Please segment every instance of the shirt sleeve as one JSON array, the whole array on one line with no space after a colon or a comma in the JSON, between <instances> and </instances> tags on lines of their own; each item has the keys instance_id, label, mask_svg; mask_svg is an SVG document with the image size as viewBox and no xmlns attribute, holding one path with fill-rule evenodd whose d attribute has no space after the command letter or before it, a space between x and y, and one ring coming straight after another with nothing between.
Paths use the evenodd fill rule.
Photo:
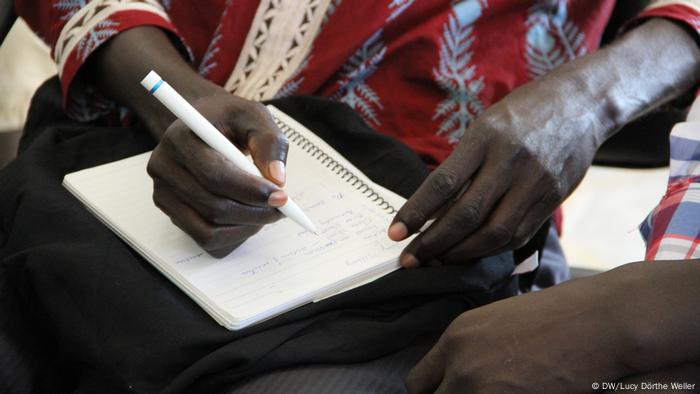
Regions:
<instances>
[{"instance_id":1,"label":"shirt sleeve","mask_svg":"<svg viewBox=\"0 0 700 394\"><path fill-rule=\"evenodd\" d=\"M25 0L16 0L15 5L16 11L51 48L51 55L56 63L62 87L64 108L69 115L79 121L90 121L116 109L113 103L99 96L94 88L81 79L81 69L91 55L102 45L121 32L133 27L147 25L160 27L177 37L177 32L161 4L155 0L49 0L40 2Z\"/></svg>"},{"instance_id":2,"label":"shirt sleeve","mask_svg":"<svg viewBox=\"0 0 700 394\"><path fill-rule=\"evenodd\" d=\"M699 34L698 38L700 39L700 0L655 0L638 15L633 22L644 20L653 17L661 17L677 21L686 25Z\"/></svg>"},{"instance_id":3,"label":"shirt sleeve","mask_svg":"<svg viewBox=\"0 0 700 394\"><path fill-rule=\"evenodd\" d=\"M700 99L696 99L687 121L676 125L670 135L671 155L669 181L667 191L659 204L641 225L640 230L647 244L646 260L682 260L700 257L698 246L700 242Z\"/></svg>"}]
</instances>

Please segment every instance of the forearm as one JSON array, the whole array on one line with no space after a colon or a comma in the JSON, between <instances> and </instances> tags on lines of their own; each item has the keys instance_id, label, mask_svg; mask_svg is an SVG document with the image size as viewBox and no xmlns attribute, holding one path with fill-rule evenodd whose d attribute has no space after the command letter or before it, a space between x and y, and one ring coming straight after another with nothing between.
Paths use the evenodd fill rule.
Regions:
<instances>
[{"instance_id":1,"label":"forearm","mask_svg":"<svg viewBox=\"0 0 700 394\"><path fill-rule=\"evenodd\" d=\"M613 324L620 336L620 347L618 354L619 360L634 373L638 374L693 361L700 361L700 317L697 304L700 299L700 261L665 261L645 262L630 264L590 280L586 287L592 291L598 288L613 288L608 292L610 299L601 301L606 303L603 323Z\"/></svg>"},{"instance_id":2,"label":"forearm","mask_svg":"<svg viewBox=\"0 0 700 394\"><path fill-rule=\"evenodd\" d=\"M566 357L576 361L577 368L574 375L597 379L619 379L700 360L700 313L697 306L700 295L700 261L647 261L629 264L595 276L571 281L523 297L521 308L534 308L547 314L554 314L549 322L550 332L541 332L542 337L556 340L562 331L574 338L575 349L565 350ZM552 348L553 354L563 350Z\"/></svg>"},{"instance_id":3,"label":"forearm","mask_svg":"<svg viewBox=\"0 0 700 394\"><path fill-rule=\"evenodd\" d=\"M648 261L629 264L596 276L575 280L533 294L539 301L522 299L524 303L556 315L554 329L582 339L587 349L579 348L572 357L579 357L592 364L587 367L596 379L619 379L689 362L700 361L700 313L697 305L700 298L700 261ZM543 332L544 336L557 334Z\"/></svg>"},{"instance_id":4,"label":"forearm","mask_svg":"<svg viewBox=\"0 0 700 394\"><path fill-rule=\"evenodd\" d=\"M540 291L499 301L464 313L452 322L432 349L414 369L408 377L409 392L581 392L591 391L591 383L610 382L700 360L700 314L696 308L700 295L700 261L681 262L651 262L633 263L593 277L571 281Z\"/></svg>"},{"instance_id":5,"label":"forearm","mask_svg":"<svg viewBox=\"0 0 700 394\"><path fill-rule=\"evenodd\" d=\"M521 95L525 98L546 99L547 105L540 105L531 116L534 126L552 125L562 132L580 133L584 144L595 149L622 126L637 117L687 92L700 82L700 49L690 34L673 22L655 18L632 30L604 49L564 65L542 79L529 84L513 92L515 96Z\"/></svg>"},{"instance_id":6,"label":"forearm","mask_svg":"<svg viewBox=\"0 0 700 394\"><path fill-rule=\"evenodd\" d=\"M155 70L186 98L192 100L205 95L210 95L219 90L215 85L198 75L182 57L163 31L155 27L144 26L131 29L123 32L109 41L92 57L88 65L89 76L92 82L99 87L103 94L130 108L145 124L148 129L156 138L160 138L165 129L175 118L140 85L140 81L151 70Z\"/></svg>"}]
</instances>

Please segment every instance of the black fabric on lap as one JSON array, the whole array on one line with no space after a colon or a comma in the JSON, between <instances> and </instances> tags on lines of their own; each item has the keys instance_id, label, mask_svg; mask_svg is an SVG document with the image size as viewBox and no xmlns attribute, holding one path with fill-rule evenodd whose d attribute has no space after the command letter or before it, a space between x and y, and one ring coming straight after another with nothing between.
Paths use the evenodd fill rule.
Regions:
<instances>
[{"instance_id":1,"label":"black fabric on lap","mask_svg":"<svg viewBox=\"0 0 700 394\"><path fill-rule=\"evenodd\" d=\"M80 205L60 184L65 173L134 155L154 148L154 141L138 128L119 128L71 122L61 113L58 81L54 79L42 85L33 101L18 159L0 172L0 392L52 392L106 393L119 392L213 392L228 383L268 370L305 364L353 363L375 359L440 333L452 319L464 310L517 293L517 282L509 276L515 265L510 252L463 267L436 267L398 271L375 282L324 301L305 306L246 330L232 332L224 329ZM404 195L410 194L428 173L416 155L395 141L371 131L347 106L311 98L292 98L274 102L278 107L303 123L327 141L374 180Z\"/></svg>"}]
</instances>

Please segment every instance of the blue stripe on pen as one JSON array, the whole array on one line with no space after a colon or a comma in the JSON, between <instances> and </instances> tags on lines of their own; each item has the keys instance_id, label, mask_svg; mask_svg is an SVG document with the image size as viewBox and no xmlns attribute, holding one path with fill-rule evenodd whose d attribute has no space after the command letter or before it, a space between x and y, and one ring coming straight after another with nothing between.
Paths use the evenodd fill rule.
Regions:
<instances>
[{"instance_id":1,"label":"blue stripe on pen","mask_svg":"<svg viewBox=\"0 0 700 394\"><path fill-rule=\"evenodd\" d=\"M152 94L155 93L156 90L162 85L163 81L162 79L155 84L154 85L150 90L151 95Z\"/></svg>"}]
</instances>

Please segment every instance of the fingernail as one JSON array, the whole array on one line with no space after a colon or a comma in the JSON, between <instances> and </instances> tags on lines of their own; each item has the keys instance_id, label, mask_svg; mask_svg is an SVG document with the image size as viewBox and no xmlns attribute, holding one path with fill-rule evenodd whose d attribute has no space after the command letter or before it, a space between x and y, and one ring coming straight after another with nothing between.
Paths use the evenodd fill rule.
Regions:
<instances>
[{"instance_id":1,"label":"fingernail","mask_svg":"<svg viewBox=\"0 0 700 394\"><path fill-rule=\"evenodd\" d=\"M406 253L401 255L400 260L400 265L407 269L416 268L421 265L419 261L414 255Z\"/></svg>"},{"instance_id":2,"label":"fingernail","mask_svg":"<svg viewBox=\"0 0 700 394\"><path fill-rule=\"evenodd\" d=\"M269 172L272 177L277 181L280 186L284 185L286 180L285 167L284 163L278 160L276 160L269 163Z\"/></svg>"},{"instance_id":3,"label":"fingernail","mask_svg":"<svg viewBox=\"0 0 700 394\"><path fill-rule=\"evenodd\" d=\"M269 205L275 207L279 207L284 205L287 201L287 196L285 192L281 190L278 190L273 192L269 195L268 202Z\"/></svg>"},{"instance_id":4,"label":"fingernail","mask_svg":"<svg viewBox=\"0 0 700 394\"><path fill-rule=\"evenodd\" d=\"M388 234L389 238L395 241L400 241L406 238L408 234L408 230L404 223L400 222L396 222L389 227Z\"/></svg>"}]
</instances>

